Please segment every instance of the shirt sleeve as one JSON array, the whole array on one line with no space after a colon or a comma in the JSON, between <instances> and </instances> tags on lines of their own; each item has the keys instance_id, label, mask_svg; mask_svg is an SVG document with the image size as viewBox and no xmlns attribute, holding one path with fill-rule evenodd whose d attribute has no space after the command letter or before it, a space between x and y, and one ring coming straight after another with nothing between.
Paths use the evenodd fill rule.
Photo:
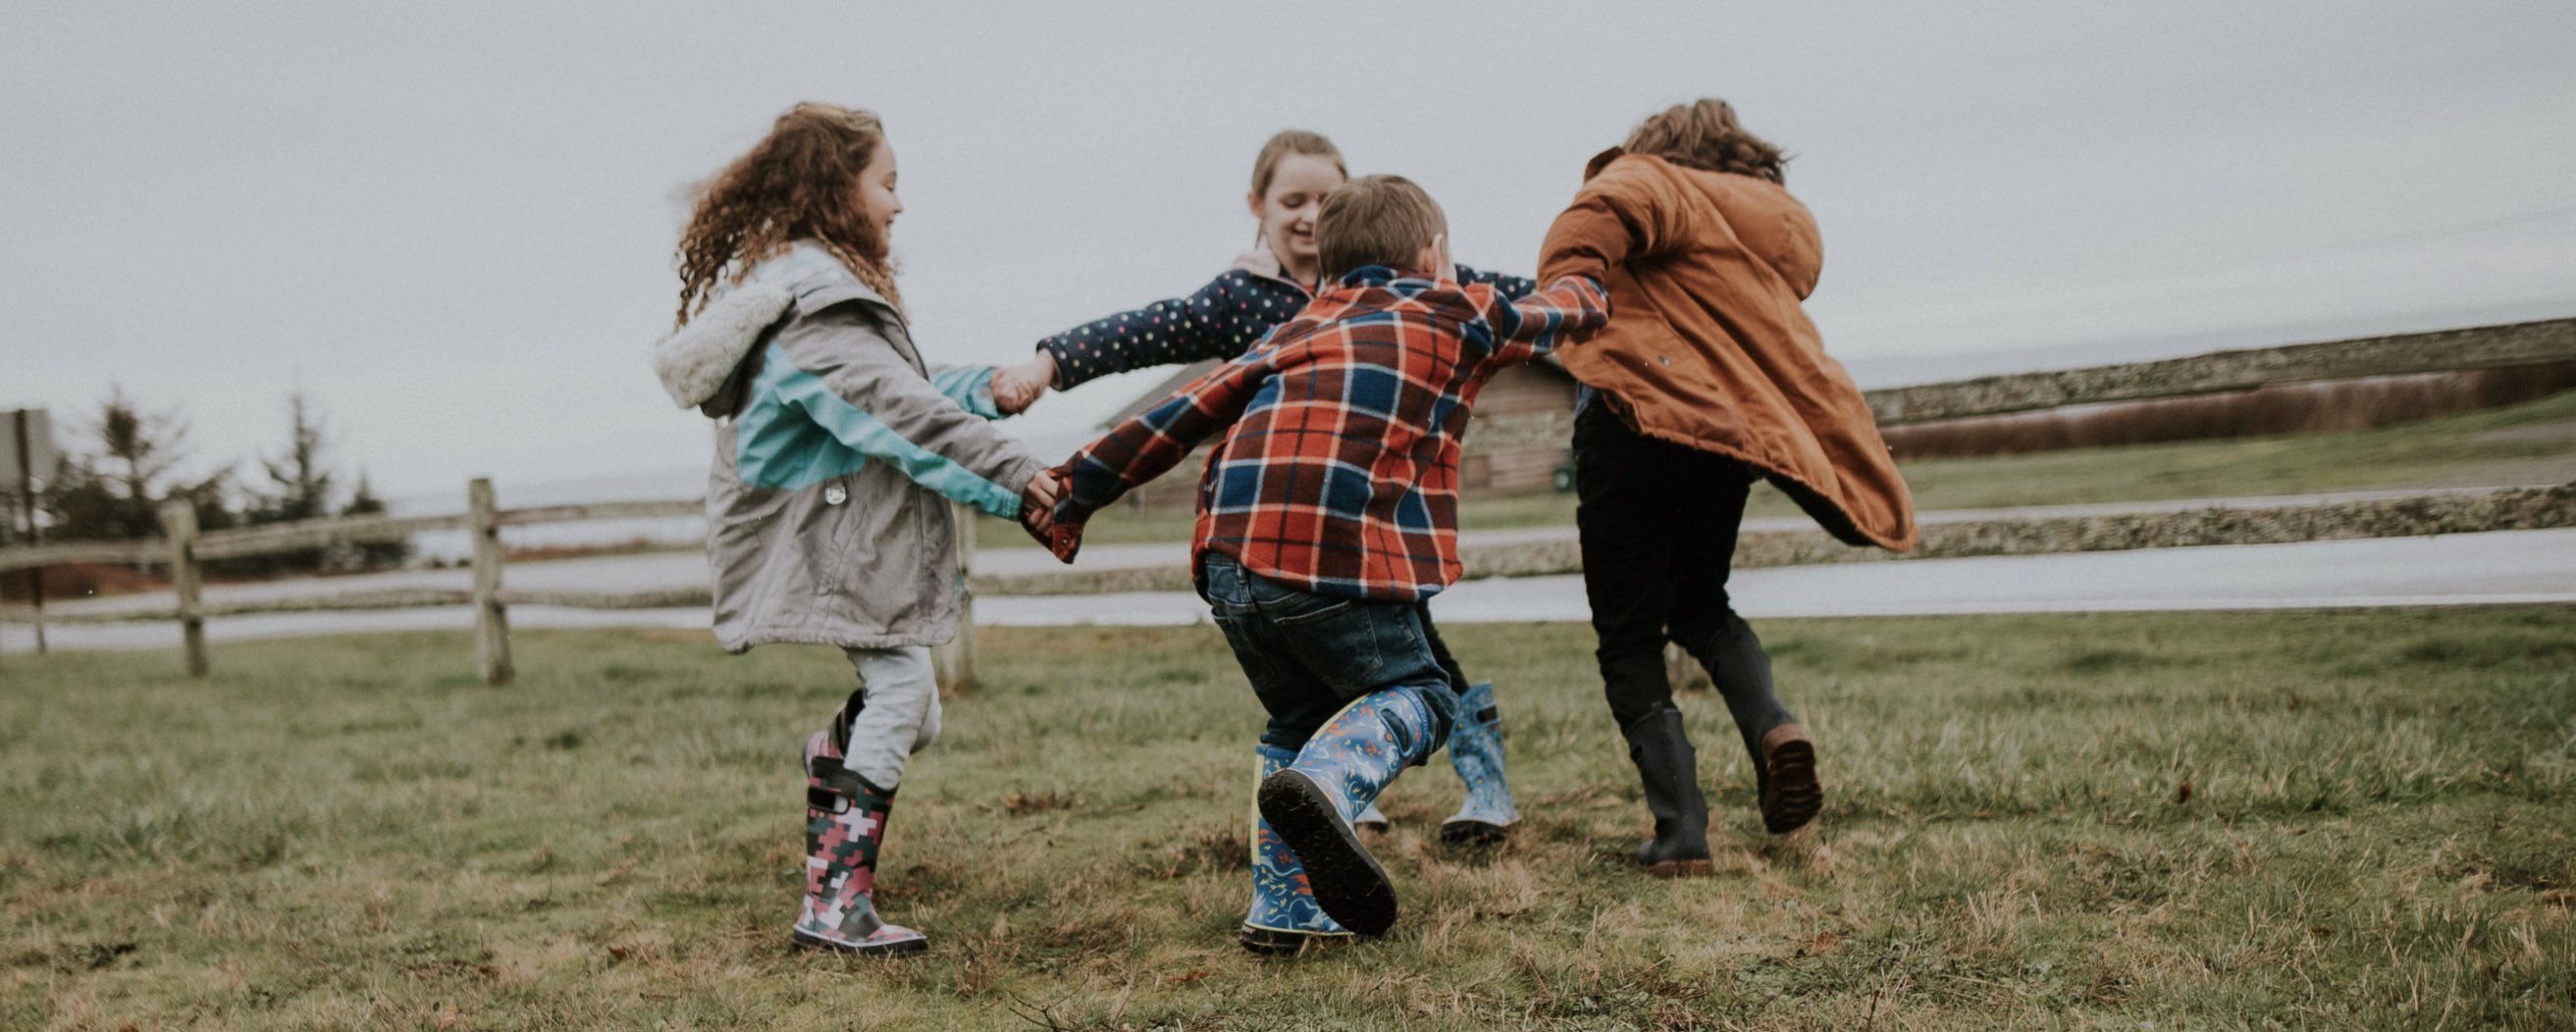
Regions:
<instances>
[{"instance_id":1,"label":"shirt sleeve","mask_svg":"<svg viewBox=\"0 0 2576 1032\"><path fill-rule=\"evenodd\" d=\"M1547 289L1508 303L1496 295L1485 295L1485 318L1497 337L1493 361L1500 365L1514 364L1547 354L1566 342L1584 340L1606 323L1609 315L1606 296L1597 280L1584 276L1564 276L1551 282Z\"/></svg>"},{"instance_id":2,"label":"shirt sleeve","mask_svg":"<svg viewBox=\"0 0 2576 1032\"><path fill-rule=\"evenodd\" d=\"M992 394L991 381L996 370L991 366L957 366L933 365L928 368L933 386L961 407L981 418L991 420L1006 418L1006 414L1001 412Z\"/></svg>"},{"instance_id":3,"label":"shirt sleeve","mask_svg":"<svg viewBox=\"0 0 2576 1032\"><path fill-rule=\"evenodd\" d=\"M772 345L794 369L777 382L778 397L846 446L870 458L893 465L913 481L944 496L1006 519L1017 515L1022 487L1043 468L1026 449L915 369L857 305L844 304L793 321Z\"/></svg>"},{"instance_id":4,"label":"shirt sleeve","mask_svg":"<svg viewBox=\"0 0 2576 1032\"><path fill-rule=\"evenodd\" d=\"M1650 258L1670 253L1686 242L1685 206L1669 182L1653 174L1651 168L1636 160L1614 161L1584 184L1568 207L1552 223L1542 243L1539 277L1552 283L1568 274L1603 279L1610 268L1633 258Z\"/></svg>"},{"instance_id":5,"label":"shirt sleeve","mask_svg":"<svg viewBox=\"0 0 2576 1032\"><path fill-rule=\"evenodd\" d=\"M1201 442L1233 425L1265 381L1275 374L1276 351L1245 354L1206 373L1147 410L1118 425L1053 470L1064 487L1053 514L1058 525L1079 528L1089 515L1177 465Z\"/></svg>"},{"instance_id":6,"label":"shirt sleeve","mask_svg":"<svg viewBox=\"0 0 2576 1032\"><path fill-rule=\"evenodd\" d=\"M1240 356L1274 326L1296 314L1305 300L1285 286L1271 284L1245 271L1234 270L1220 276L1190 296L1166 300L1099 319L1040 340L1037 345L1055 358L1058 388L1068 388L1109 373Z\"/></svg>"}]
</instances>

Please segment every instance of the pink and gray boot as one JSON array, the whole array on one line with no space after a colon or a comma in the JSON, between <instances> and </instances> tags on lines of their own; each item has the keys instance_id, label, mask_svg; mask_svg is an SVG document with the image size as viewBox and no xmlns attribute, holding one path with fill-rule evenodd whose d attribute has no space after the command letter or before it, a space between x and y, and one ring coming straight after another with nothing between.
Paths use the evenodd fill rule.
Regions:
<instances>
[{"instance_id":1,"label":"pink and gray boot","mask_svg":"<svg viewBox=\"0 0 2576 1032\"><path fill-rule=\"evenodd\" d=\"M791 937L797 945L865 955L899 955L926 950L927 938L917 931L882 921L873 904L873 876L894 791L879 788L842 765L850 709L845 706L830 730L814 732L804 747L804 764L808 777L806 841L806 892Z\"/></svg>"}]
</instances>

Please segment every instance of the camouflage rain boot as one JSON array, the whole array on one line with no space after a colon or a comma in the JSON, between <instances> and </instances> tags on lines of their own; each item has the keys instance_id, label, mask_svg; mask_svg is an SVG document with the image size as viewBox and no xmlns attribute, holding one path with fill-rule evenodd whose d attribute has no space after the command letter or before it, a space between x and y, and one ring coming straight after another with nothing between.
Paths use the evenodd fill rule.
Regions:
<instances>
[{"instance_id":1,"label":"camouflage rain boot","mask_svg":"<svg viewBox=\"0 0 2576 1032\"><path fill-rule=\"evenodd\" d=\"M1448 743L1449 760L1467 790L1460 810L1442 823L1441 839L1451 842L1496 842L1505 837L1518 816L1505 775L1503 741L1491 681L1475 683L1459 700L1459 717L1453 724Z\"/></svg>"},{"instance_id":2,"label":"camouflage rain boot","mask_svg":"<svg viewBox=\"0 0 2576 1032\"><path fill-rule=\"evenodd\" d=\"M1398 910L1392 884L1376 861L1361 844L1349 821L1404 767L1421 762L1429 754L1436 717L1414 688L1379 689L1348 704L1310 738L1291 765L1265 778L1258 794L1259 810L1303 864L1320 909L1350 930L1366 935L1380 935L1393 925Z\"/></svg>"},{"instance_id":3,"label":"camouflage rain boot","mask_svg":"<svg viewBox=\"0 0 2576 1032\"><path fill-rule=\"evenodd\" d=\"M872 904L873 876L894 791L878 788L841 764L849 720L861 702L855 693L828 731L817 731L804 746L804 763L809 779L806 836L806 893L791 937L797 945L868 955L900 955L926 950L927 938L916 931L881 921Z\"/></svg>"},{"instance_id":4,"label":"camouflage rain boot","mask_svg":"<svg viewBox=\"0 0 2576 1032\"><path fill-rule=\"evenodd\" d=\"M1309 946L1347 940L1351 933L1322 912L1311 893L1303 867L1255 807L1252 816L1251 868L1253 883L1252 900L1238 935L1245 949L1264 954L1295 954ZM1267 745L1258 747L1257 779L1265 779L1295 760L1295 752Z\"/></svg>"}]
</instances>

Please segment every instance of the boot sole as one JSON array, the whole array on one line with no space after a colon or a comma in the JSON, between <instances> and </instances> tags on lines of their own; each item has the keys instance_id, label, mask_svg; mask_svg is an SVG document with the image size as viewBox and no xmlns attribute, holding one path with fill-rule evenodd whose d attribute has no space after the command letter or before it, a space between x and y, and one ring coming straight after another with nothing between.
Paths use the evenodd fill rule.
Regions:
<instances>
[{"instance_id":1,"label":"boot sole","mask_svg":"<svg viewBox=\"0 0 2576 1032\"><path fill-rule=\"evenodd\" d=\"M1238 930L1238 941L1247 951L1266 956L1282 956L1299 954L1311 949L1323 949L1335 942L1348 940L1351 936L1276 930L1245 925Z\"/></svg>"},{"instance_id":2,"label":"boot sole","mask_svg":"<svg viewBox=\"0 0 2576 1032\"><path fill-rule=\"evenodd\" d=\"M1762 807L1766 829L1774 835L1796 830L1812 821L1821 808L1821 789L1816 777L1813 744L1803 738L1780 743L1767 758L1771 792Z\"/></svg>"},{"instance_id":3,"label":"boot sole","mask_svg":"<svg viewBox=\"0 0 2576 1032\"><path fill-rule=\"evenodd\" d=\"M1489 844L1501 842L1508 837L1510 826L1472 820L1447 821L1440 827L1440 837L1442 841L1455 844Z\"/></svg>"},{"instance_id":4,"label":"boot sole","mask_svg":"<svg viewBox=\"0 0 2576 1032\"><path fill-rule=\"evenodd\" d=\"M1318 906L1345 928L1363 935L1379 936L1394 924L1398 910L1394 889L1382 868L1360 843L1354 830L1345 822L1326 790L1305 774L1292 768L1275 773L1262 782L1257 796L1260 813L1302 863Z\"/></svg>"},{"instance_id":5,"label":"boot sole","mask_svg":"<svg viewBox=\"0 0 2576 1032\"><path fill-rule=\"evenodd\" d=\"M885 957L910 955L925 951L929 947L926 937L868 946L857 946L811 936L801 931L792 931L791 936L793 944L802 948L822 950L856 956Z\"/></svg>"},{"instance_id":6,"label":"boot sole","mask_svg":"<svg viewBox=\"0 0 2576 1032\"><path fill-rule=\"evenodd\" d=\"M1659 862L1645 866L1645 871L1651 876L1661 878L1684 878L1705 876L1712 871L1712 862L1706 858L1692 860L1676 860Z\"/></svg>"}]
</instances>

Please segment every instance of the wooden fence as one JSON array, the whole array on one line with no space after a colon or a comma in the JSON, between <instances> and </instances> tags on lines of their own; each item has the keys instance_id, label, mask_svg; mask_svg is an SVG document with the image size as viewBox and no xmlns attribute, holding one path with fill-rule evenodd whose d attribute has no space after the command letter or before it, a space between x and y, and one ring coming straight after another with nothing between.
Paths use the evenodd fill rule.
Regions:
<instances>
[{"instance_id":1,"label":"wooden fence","mask_svg":"<svg viewBox=\"0 0 2576 1032\"><path fill-rule=\"evenodd\" d=\"M199 570L202 561L359 542L401 540L421 531L465 530L471 540L473 577L471 590L423 589L324 599L318 609L469 604L474 609L476 667L485 684L507 683L513 676L506 617L511 604L606 609L703 604L704 592L611 594L573 591L513 591L503 586L501 528L577 521L702 515L703 501L690 499L499 509L488 478L470 481L464 513L412 517L369 515L199 533L191 508L175 501L162 509L165 535L157 540L47 544L0 549L0 573L72 564L169 565L189 671L202 676L207 666ZM2062 405L2196 394L2312 380L2524 365L2576 358L2576 318L2230 352L2143 363L1976 379L1867 392L1879 421L1892 424L2017 412ZM974 677L972 592L968 589L957 639L934 652L943 686L970 686ZM961 506L957 522L961 585L973 574L977 518ZM2569 487L2543 492L2553 521L2527 525L2564 525ZM989 591L1015 592L1035 589L1018 578L981 579ZM41 649L42 601L34 611Z\"/></svg>"},{"instance_id":2,"label":"wooden fence","mask_svg":"<svg viewBox=\"0 0 2576 1032\"><path fill-rule=\"evenodd\" d=\"M324 547L342 543L403 540L420 531L465 530L470 540L471 589L398 589L390 593L348 593L299 604L296 609L361 609L468 604L475 614L475 666L485 685L507 684L516 674L510 650L507 611L513 604L592 609L625 609L648 605L704 604L704 593L614 593L507 589L502 579L506 553L499 536L501 528L597 520L701 516L705 509L701 499L654 500L500 509L488 477L468 482L466 509L463 513L404 517L376 515L320 519L200 533L193 508L182 499L165 502L159 512L165 534L159 539L104 542L71 542L0 549L0 573L76 564L166 565L170 570L187 671L203 677L209 669L204 627L207 611L201 596L202 566L205 561ZM933 651L940 684L952 690L971 686L974 680L972 593L965 596L957 638ZM970 573L976 533L973 510L958 507L960 582ZM42 651L43 608L38 595L32 616Z\"/></svg>"}]
</instances>

